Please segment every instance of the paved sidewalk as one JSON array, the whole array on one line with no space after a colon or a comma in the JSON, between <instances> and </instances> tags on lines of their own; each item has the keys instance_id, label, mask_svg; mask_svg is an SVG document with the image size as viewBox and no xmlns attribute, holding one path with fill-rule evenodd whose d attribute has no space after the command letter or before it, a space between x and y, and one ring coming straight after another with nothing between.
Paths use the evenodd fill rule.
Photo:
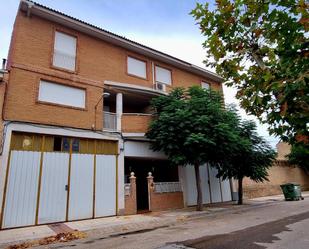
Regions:
<instances>
[{"instance_id":1,"label":"paved sidewalk","mask_svg":"<svg viewBox=\"0 0 309 249\"><path fill-rule=\"evenodd\" d=\"M282 195L274 196L262 197L249 200L246 200L244 205L240 206L236 205L232 202L207 205L205 206L204 211L199 212L193 207L183 209L159 212L155 212L137 215L125 216L120 216L78 221L62 223L56 230L54 225L45 225L23 228L12 229L0 231L0 248L5 248L6 246L19 243L23 241L33 240L51 236L63 231L76 230L84 232L88 235L95 234L104 238L126 234L134 233L140 231L151 230L172 225L178 222L184 221L188 219L193 219L208 216L214 216L222 212L227 213L236 211L243 211L263 205L271 205L279 201L285 201ZM309 198L309 192L303 192L303 196Z\"/></svg>"}]
</instances>

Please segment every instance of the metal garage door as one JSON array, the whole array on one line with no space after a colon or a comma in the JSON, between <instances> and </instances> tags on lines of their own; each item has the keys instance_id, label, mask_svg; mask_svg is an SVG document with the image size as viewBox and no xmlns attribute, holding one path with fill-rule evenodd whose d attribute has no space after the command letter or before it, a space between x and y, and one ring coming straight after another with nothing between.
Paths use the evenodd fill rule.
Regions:
<instances>
[{"instance_id":1,"label":"metal garage door","mask_svg":"<svg viewBox=\"0 0 309 249\"><path fill-rule=\"evenodd\" d=\"M116 162L116 156L112 155L96 155L96 173L95 194L96 198L95 199L95 217L100 217L107 216L116 215L116 166L115 168Z\"/></svg>"},{"instance_id":2,"label":"metal garage door","mask_svg":"<svg viewBox=\"0 0 309 249\"><path fill-rule=\"evenodd\" d=\"M74 220L92 218L93 210L93 179L94 169L93 171L94 163L94 155L88 154L89 155L77 154L72 154L71 171L70 177L69 208L69 213L68 220Z\"/></svg>"},{"instance_id":3,"label":"metal garage door","mask_svg":"<svg viewBox=\"0 0 309 249\"><path fill-rule=\"evenodd\" d=\"M231 195L231 190L229 180L223 181L216 177L217 170L206 165L204 166L200 166L200 172L202 189L203 203L204 204L219 202L232 200ZM186 204L190 206L191 205L196 205L197 195L195 176L194 167L192 166L187 166L180 168L183 173L183 178L182 182L185 194Z\"/></svg>"},{"instance_id":4,"label":"metal garage door","mask_svg":"<svg viewBox=\"0 0 309 249\"><path fill-rule=\"evenodd\" d=\"M40 198L38 220L38 224L65 221L66 219L67 193L68 180L69 158L69 153L53 152L45 152L43 155L43 161L42 170L41 185Z\"/></svg>"},{"instance_id":5,"label":"metal garage door","mask_svg":"<svg viewBox=\"0 0 309 249\"><path fill-rule=\"evenodd\" d=\"M3 217L2 228L7 228L24 226L35 225L36 206L38 194L38 185L40 161L41 153L29 151L11 151L9 166L9 172L8 176L7 187Z\"/></svg>"},{"instance_id":6,"label":"metal garage door","mask_svg":"<svg viewBox=\"0 0 309 249\"><path fill-rule=\"evenodd\" d=\"M1 228L9 228L73 220L116 215L117 202L116 198L117 180L117 145L114 141L71 138L66 137L62 139L46 135L19 133L13 133L12 138L10 156L5 186Z\"/></svg>"}]
</instances>

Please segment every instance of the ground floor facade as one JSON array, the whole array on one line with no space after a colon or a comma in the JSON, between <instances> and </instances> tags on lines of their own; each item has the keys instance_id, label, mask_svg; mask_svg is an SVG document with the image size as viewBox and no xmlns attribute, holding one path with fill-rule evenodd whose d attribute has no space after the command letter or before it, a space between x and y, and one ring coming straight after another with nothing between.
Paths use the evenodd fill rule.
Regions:
<instances>
[{"instance_id":1,"label":"ground floor facade","mask_svg":"<svg viewBox=\"0 0 309 249\"><path fill-rule=\"evenodd\" d=\"M118 215L134 214L141 212L180 208L196 204L196 194L194 172L193 167L172 167L163 153L151 151L149 144L143 137L122 136L116 133L101 132L31 124L10 122L5 124L1 158L0 179L0 222L1 229L29 226ZM200 170L203 184L203 197L204 203L224 202L232 200L231 186L230 182L216 178L216 173L214 169L208 166L201 166Z\"/></svg>"}]
</instances>

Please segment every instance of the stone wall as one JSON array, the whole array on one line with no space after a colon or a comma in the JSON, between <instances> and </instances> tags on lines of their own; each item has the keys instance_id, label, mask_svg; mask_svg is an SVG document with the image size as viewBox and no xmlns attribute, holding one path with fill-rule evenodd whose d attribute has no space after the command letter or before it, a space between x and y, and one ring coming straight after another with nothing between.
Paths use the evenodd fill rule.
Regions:
<instances>
[{"instance_id":1,"label":"stone wall","mask_svg":"<svg viewBox=\"0 0 309 249\"><path fill-rule=\"evenodd\" d=\"M268 172L269 174L269 180L262 183L257 183L249 179L248 178L244 179L244 198L252 198L264 196L275 195L282 193L280 186L282 184L290 182L294 182L301 185L302 190L309 190L309 175L303 170L298 167L291 165L286 161L276 161L273 167L270 168Z\"/></svg>"}]
</instances>

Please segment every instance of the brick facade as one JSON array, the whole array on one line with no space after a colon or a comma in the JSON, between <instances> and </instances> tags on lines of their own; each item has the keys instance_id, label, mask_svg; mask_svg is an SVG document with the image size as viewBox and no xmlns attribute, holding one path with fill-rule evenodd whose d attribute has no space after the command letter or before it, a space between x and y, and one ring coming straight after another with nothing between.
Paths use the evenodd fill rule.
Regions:
<instances>
[{"instance_id":1,"label":"brick facade","mask_svg":"<svg viewBox=\"0 0 309 249\"><path fill-rule=\"evenodd\" d=\"M200 84L202 80L209 82L214 89L222 90L221 84L180 69L152 59L88 35L65 27L34 15L28 16L19 9L15 22L11 46L9 52L8 68L11 75L8 86L8 96L3 119L8 120L73 127L77 128L102 130L102 100L95 111L95 106L102 93L105 80L153 88L152 64L166 67L172 70L172 87L182 86L186 87ZM86 108L82 110L65 107L57 105L43 104L37 101L38 88L40 79L49 80L59 83L86 89ZM54 38L55 30L77 36L76 72L68 72L52 66ZM147 61L147 80L128 75L126 71L127 63L127 55ZM130 124L124 125L126 132L134 132ZM146 119L137 120L144 128ZM135 122L134 119L127 122Z\"/></svg>"}]
</instances>

